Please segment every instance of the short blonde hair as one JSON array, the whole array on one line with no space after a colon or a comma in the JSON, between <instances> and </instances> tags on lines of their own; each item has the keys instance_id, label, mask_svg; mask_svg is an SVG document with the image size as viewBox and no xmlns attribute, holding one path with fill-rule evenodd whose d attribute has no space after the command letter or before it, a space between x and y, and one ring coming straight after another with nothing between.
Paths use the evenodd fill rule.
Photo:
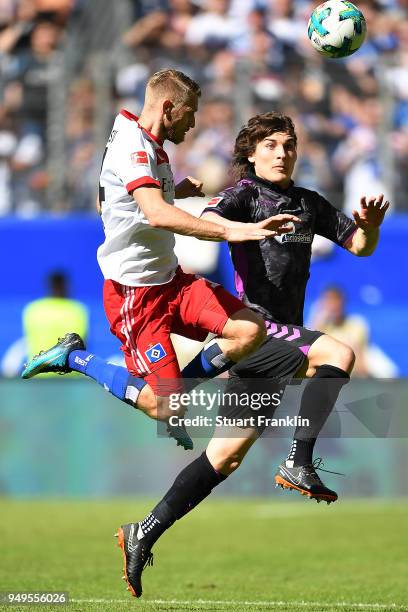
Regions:
<instances>
[{"instance_id":1,"label":"short blonde hair","mask_svg":"<svg viewBox=\"0 0 408 612\"><path fill-rule=\"evenodd\" d=\"M166 69L155 73L151 76L147 84L147 91L151 91L154 96L170 96L175 104L180 104L186 102L192 94L201 97L201 90L199 85L192 79L182 72L174 69Z\"/></svg>"}]
</instances>

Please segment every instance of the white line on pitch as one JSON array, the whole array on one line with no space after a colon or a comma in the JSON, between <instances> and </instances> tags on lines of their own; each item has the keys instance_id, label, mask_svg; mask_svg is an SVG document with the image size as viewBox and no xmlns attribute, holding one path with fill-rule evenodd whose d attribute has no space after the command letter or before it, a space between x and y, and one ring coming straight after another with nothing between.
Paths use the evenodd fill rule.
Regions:
<instances>
[{"instance_id":1,"label":"white line on pitch","mask_svg":"<svg viewBox=\"0 0 408 612\"><path fill-rule=\"evenodd\" d=\"M259 606L263 607L286 606L290 605L303 607L340 608L346 608L378 610L386 609L407 610L406 606L393 603L388 604L376 603L363 603L333 602L327 603L303 601L249 601L227 600L205 600L201 599L193 600L150 600L146 599L141 603L146 604L164 604L187 605L224 605L231 606L235 605L248 606ZM132 598L126 599L69 599L73 603L132 603Z\"/></svg>"}]
</instances>

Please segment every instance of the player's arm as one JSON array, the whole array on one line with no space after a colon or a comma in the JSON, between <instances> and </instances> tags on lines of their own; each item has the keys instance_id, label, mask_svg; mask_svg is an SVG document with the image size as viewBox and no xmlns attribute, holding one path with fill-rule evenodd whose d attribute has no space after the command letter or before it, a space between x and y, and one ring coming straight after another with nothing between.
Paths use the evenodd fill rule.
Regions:
<instances>
[{"instance_id":1,"label":"player's arm","mask_svg":"<svg viewBox=\"0 0 408 612\"><path fill-rule=\"evenodd\" d=\"M102 210L99 198L99 195L97 195L95 205L97 212L100 216L102 214Z\"/></svg>"},{"instance_id":2,"label":"player's arm","mask_svg":"<svg viewBox=\"0 0 408 612\"><path fill-rule=\"evenodd\" d=\"M231 220L213 212L204 212L201 218L223 226L227 228L247 228L251 227L261 229L265 229L273 230L277 234L281 234L289 232L292 228L284 226L288 223L296 221L301 223L301 219L293 215L287 214L281 214L270 217L258 223L253 223L247 222L245 223Z\"/></svg>"},{"instance_id":3,"label":"player's arm","mask_svg":"<svg viewBox=\"0 0 408 612\"><path fill-rule=\"evenodd\" d=\"M167 230L179 234L195 237L202 240L218 241L241 242L252 240L260 240L267 237L275 235L275 232L267 229L249 227L241 228L228 228L221 225L197 218L190 214L169 204L163 199L161 189L153 185L149 187L139 187L133 191L133 198L142 210L150 225L155 228Z\"/></svg>"},{"instance_id":4,"label":"player's arm","mask_svg":"<svg viewBox=\"0 0 408 612\"><path fill-rule=\"evenodd\" d=\"M383 221L385 214L389 207L389 201L383 203L384 197L382 194L375 198L362 197L360 201L360 211L353 210L353 216L357 229L354 233L351 238L345 246L348 251L358 256L369 256L375 251L379 238L379 228Z\"/></svg>"}]
</instances>

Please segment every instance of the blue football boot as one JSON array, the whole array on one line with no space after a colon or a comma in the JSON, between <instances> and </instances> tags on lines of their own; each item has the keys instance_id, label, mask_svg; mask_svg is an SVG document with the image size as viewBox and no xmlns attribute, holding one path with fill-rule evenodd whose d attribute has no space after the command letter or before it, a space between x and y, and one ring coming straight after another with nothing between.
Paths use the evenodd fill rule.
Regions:
<instances>
[{"instance_id":1,"label":"blue football boot","mask_svg":"<svg viewBox=\"0 0 408 612\"><path fill-rule=\"evenodd\" d=\"M59 338L57 344L45 351L41 351L38 355L34 356L25 366L21 376L24 379L28 379L42 373L47 373L52 372L61 374L65 374L72 371L68 364L68 358L70 353L75 350L85 350L85 345L81 337L75 333L67 333L63 338Z\"/></svg>"}]
</instances>

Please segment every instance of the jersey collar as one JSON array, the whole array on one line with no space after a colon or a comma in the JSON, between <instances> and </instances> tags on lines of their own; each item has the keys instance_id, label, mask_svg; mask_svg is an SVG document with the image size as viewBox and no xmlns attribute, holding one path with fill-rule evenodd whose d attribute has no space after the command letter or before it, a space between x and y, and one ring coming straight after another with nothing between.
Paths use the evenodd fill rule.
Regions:
<instances>
[{"instance_id":1,"label":"jersey collar","mask_svg":"<svg viewBox=\"0 0 408 612\"><path fill-rule=\"evenodd\" d=\"M292 180L287 188L283 189L276 184L266 179L259 177L252 172L248 172L246 178L256 183L264 186L271 190L283 195L288 195L294 184Z\"/></svg>"},{"instance_id":2,"label":"jersey collar","mask_svg":"<svg viewBox=\"0 0 408 612\"><path fill-rule=\"evenodd\" d=\"M138 117L129 111L125 109L121 109L120 114L132 121L135 121L142 130L153 140L162 147L163 145L163 141L158 138L149 131L139 124Z\"/></svg>"}]
</instances>

